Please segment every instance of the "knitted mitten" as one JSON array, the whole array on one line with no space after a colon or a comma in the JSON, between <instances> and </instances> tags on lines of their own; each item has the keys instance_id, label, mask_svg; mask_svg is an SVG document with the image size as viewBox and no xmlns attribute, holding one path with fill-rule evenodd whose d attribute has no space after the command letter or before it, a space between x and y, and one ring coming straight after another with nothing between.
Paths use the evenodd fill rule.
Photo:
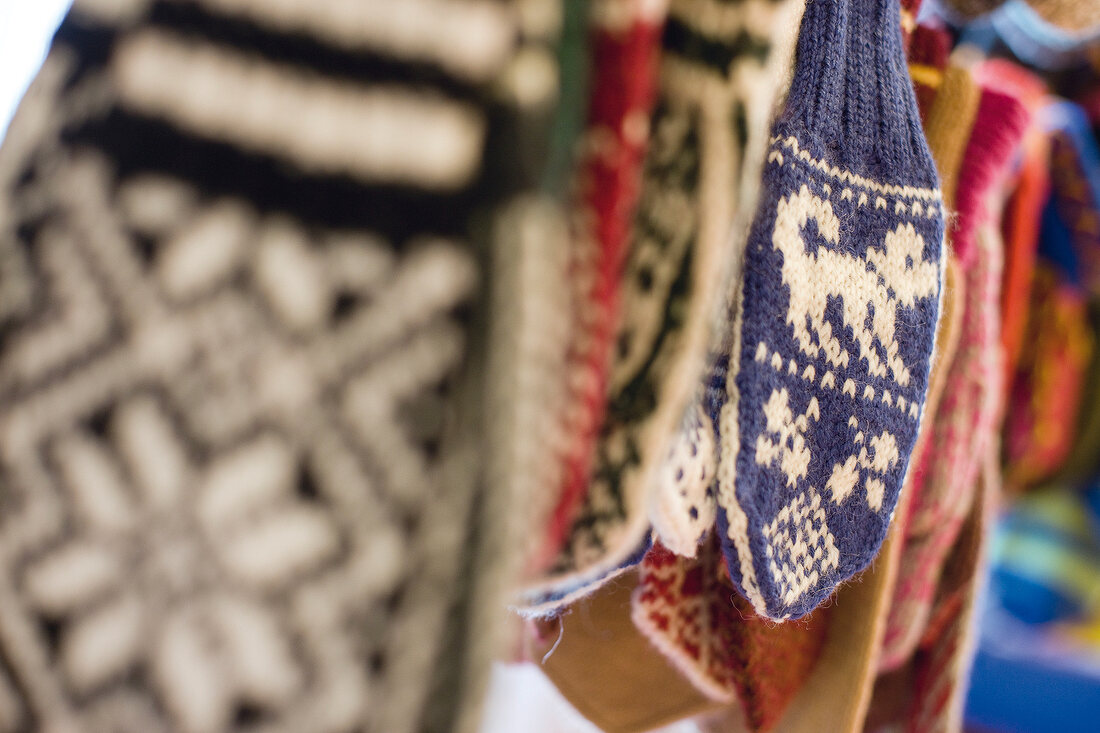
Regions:
<instances>
[{"instance_id":1,"label":"knitted mitten","mask_svg":"<svg viewBox=\"0 0 1100 733\"><path fill-rule=\"evenodd\" d=\"M538 591L568 586L591 589L635 552L648 533L649 496L703 369L713 315L728 255L727 246L734 205L739 199L741 163L748 158L746 130L754 117L769 115L775 86L766 65L772 53L772 33L788 24L795 2L767 4L747 13L741 2L673 0L662 40L661 95L650 123L651 140L646 159L643 188L623 273L620 314L608 383L607 407L587 492L566 533L563 549Z\"/></svg>"},{"instance_id":2,"label":"knitted mitten","mask_svg":"<svg viewBox=\"0 0 1100 733\"><path fill-rule=\"evenodd\" d=\"M504 624L496 594L508 565L490 545L508 527L510 498L484 486L484 383L488 229L504 226L536 242L559 229L532 205L544 145L518 146L516 130L542 130L555 101L557 67L547 42L558 0L527 2L189 2L77 0L0 148L0 593L0 728L7 730L243 731L302 730L454 731L478 704L491 653L480 631Z\"/></svg>"},{"instance_id":3,"label":"knitted mitten","mask_svg":"<svg viewBox=\"0 0 1100 733\"><path fill-rule=\"evenodd\" d=\"M633 596L633 618L636 625L675 666L704 693L716 700L739 703L751 730L771 730L816 664L829 626L829 610L824 608L798 623L777 624L754 613L748 603L734 593L717 540L713 535L699 547L698 558L685 558L656 543L640 566L638 587Z\"/></svg>"},{"instance_id":4,"label":"knitted mitten","mask_svg":"<svg viewBox=\"0 0 1100 733\"><path fill-rule=\"evenodd\" d=\"M803 20L792 87L786 107L775 125L760 205L750 234L736 320L726 403L720 411L719 526L732 577L760 613L776 618L800 617L815 607L842 581L867 565L885 536L917 432L933 346L942 272L943 212L935 169L924 139L903 56L896 0L836 0L809 4Z\"/></svg>"},{"instance_id":5,"label":"knitted mitten","mask_svg":"<svg viewBox=\"0 0 1100 733\"><path fill-rule=\"evenodd\" d=\"M696 403L691 405L661 470L651 498L650 516L654 531L665 547L684 557L694 557L706 534L714 528L718 508L715 493L715 479L718 462L717 434L710 415L721 403L729 359L720 357L709 366L707 383Z\"/></svg>"}]
</instances>

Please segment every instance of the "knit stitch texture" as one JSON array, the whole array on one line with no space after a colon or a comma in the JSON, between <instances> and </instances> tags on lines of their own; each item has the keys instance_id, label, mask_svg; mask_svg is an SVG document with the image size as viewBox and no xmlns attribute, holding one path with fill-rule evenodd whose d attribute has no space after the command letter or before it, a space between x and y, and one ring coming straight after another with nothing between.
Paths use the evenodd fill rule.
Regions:
<instances>
[{"instance_id":1,"label":"knit stitch texture","mask_svg":"<svg viewBox=\"0 0 1100 733\"><path fill-rule=\"evenodd\" d=\"M790 97L773 130L760 203L747 246L725 403L716 415L721 438L718 484L720 534L732 576L759 613L775 618L801 617L822 602L838 584L867 565L883 541L913 448L924 399L939 307L944 214L935 168L924 138L903 55L896 0L837 0L810 3L804 15Z\"/></svg>"},{"instance_id":2,"label":"knit stitch texture","mask_svg":"<svg viewBox=\"0 0 1100 733\"><path fill-rule=\"evenodd\" d=\"M734 594L718 542L713 535L700 547L697 558L683 558L656 543L640 566L638 588L634 594L632 616L636 625L702 692L717 700L738 702L751 731L772 730L818 660L829 625L830 609L824 607L801 621L780 624L757 615L744 599Z\"/></svg>"},{"instance_id":3,"label":"knit stitch texture","mask_svg":"<svg viewBox=\"0 0 1100 733\"><path fill-rule=\"evenodd\" d=\"M613 347L619 318L624 260L629 250L630 230L642 186L642 164L649 140L648 121L657 92L657 68L664 11L661 4L640 0L597 0L591 4L588 52L592 69L587 120L577 160L569 271L573 285L568 363L570 379L564 423L568 441L562 452L562 472L544 537L533 563L535 571L553 562L566 541L589 486L599 431L606 409Z\"/></svg>"},{"instance_id":4,"label":"knit stitch texture","mask_svg":"<svg viewBox=\"0 0 1100 733\"><path fill-rule=\"evenodd\" d=\"M722 238L721 279L708 324L710 330L706 370L696 382L694 394L650 493L649 517L654 530L666 547L685 557L694 557L707 532L714 527L717 510L715 478L718 457L716 429L710 417L722 404L734 315L726 305L741 268L741 257L760 191L760 178L773 118L774 79L788 80L804 2L790 1L774 4L771 15L754 11L748 24L761 30L773 28L772 49L766 64L749 61L732 76L740 82L732 120L726 120L725 107L712 92L697 100L705 127L703 139L712 141L707 155L711 170L698 194L701 201L709 202L710 235ZM736 20L731 8L712 5L709 12L713 22L737 29L742 21ZM745 46L744 35L731 36L731 50ZM694 12L698 5L680 4L680 13ZM725 192L732 185L738 186L736 195Z\"/></svg>"},{"instance_id":5,"label":"knit stitch texture","mask_svg":"<svg viewBox=\"0 0 1100 733\"><path fill-rule=\"evenodd\" d=\"M985 89L967 146L959 181L959 209L952 241L970 253L970 264L963 267L965 301L958 349L948 371L942 400L932 422L913 474L910 508L902 565L905 571L898 581L885 639L882 664L887 670L903 662L912 652L925 625L943 563L970 508L982 458L992 444L1001 397L1001 353L998 335L1000 292L1003 250L998 239L975 237L976 227L991 218L985 204L993 187L1003 178L1005 166L1018 144L1027 118L1019 104L1006 94Z\"/></svg>"}]
</instances>

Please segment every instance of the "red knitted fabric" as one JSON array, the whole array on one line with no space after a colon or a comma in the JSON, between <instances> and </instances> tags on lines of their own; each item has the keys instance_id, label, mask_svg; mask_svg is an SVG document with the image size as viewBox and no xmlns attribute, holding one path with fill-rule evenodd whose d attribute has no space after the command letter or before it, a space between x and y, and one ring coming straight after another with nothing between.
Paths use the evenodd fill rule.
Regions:
<instances>
[{"instance_id":1,"label":"red knitted fabric","mask_svg":"<svg viewBox=\"0 0 1100 733\"><path fill-rule=\"evenodd\" d=\"M936 97L936 87L928 82L921 69L940 71L946 68L950 47L950 38L945 30L925 25L916 27L911 36L907 52L914 88L923 124L927 122L927 116Z\"/></svg>"},{"instance_id":2,"label":"red knitted fabric","mask_svg":"<svg viewBox=\"0 0 1100 733\"><path fill-rule=\"evenodd\" d=\"M906 717L908 733L949 733L960 729L967 682L974 653L975 636L974 631L976 603L981 591L985 549L995 507L1000 495L999 479L995 459L988 459L972 509L949 557L933 611L916 659L913 704Z\"/></svg>"},{"instance_id":3,"label":"red knitted fabric","mask_svg":"<svg viewBox=\"0 0 1100 733\"><path fill-rule=\"evenodd\" d=\"M778 623L757 615L749 604L732 587L718 542L712 536L701 546L697 558L688 559L675 554L657 542L641 564L639 586L634 595L633 619L640 630L704 693L718 700L739 700L748 724L753 731L768 731L774 726L812 669L824 642L830 609L824 607L797 621Z\"/></svg>"},{"instance_id":4,"label":"red knitted fabric","mask_svg":"<svg viewBox=\"0 0 1100 733\"><path fill-rule=\"evenodd\" d=\"M646 14L644 1L617 4L634 12L633 16L595 13L590 42L593 74L587 127L578 165L577 210L573 223L575 244L570 277L577 286L574 327L569 356L572 396L566 429L571 441L566 450L561 494L552 512L538 565L543 566L556 556L587 488L596 437L604 415L611 350L618 320L620 280L632 222L640 191L643 160L648 138L648 120L655 100L661 26Z\"/></svg>"},{"instance_id":5,"label":"red knitted fabric","mask_svg":"<svg viewBox=\"0 0 1100 733\"><path fill-rule=\"evenodd\" d=\"M903 36L903 42L907 51L910 49L910 45L913 41L913 37L916 27L916 19L918 15L922 0L901 0L900 4L901 6L900 13Z\"/></svg>"},{"instance_id":6,"label":"red knitted fabric","mask_svg":"<svg viewBox=\"0 0 1100 733\"><path fill-rule=\"evenodd\" d=\"M946 68L952 39L945 29L925 24L919 26L914 30L908 50L908 59L910 64L921 64L940 69Z\"/></svg>"}]
</instances>

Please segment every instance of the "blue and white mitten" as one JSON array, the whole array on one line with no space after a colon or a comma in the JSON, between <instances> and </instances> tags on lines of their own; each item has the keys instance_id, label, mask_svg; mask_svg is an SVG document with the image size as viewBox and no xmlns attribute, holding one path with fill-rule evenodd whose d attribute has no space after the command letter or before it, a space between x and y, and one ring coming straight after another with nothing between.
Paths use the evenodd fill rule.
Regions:
<instances>
[{"instance_id":1,"label":"blue and white mitten","mask_svg":"<svg viewBox=\"0 0 1100 733\"><path fill-rule=\"evenodd\" d=\"M867 566L884 539L908 465L924 403L940 302L944 214L935 166L925 140L903 55L898 0L815 0L807 5L801 28L790 96L773 129L758 207L746 247L742 284L734 302L734 329L724 403L713 413L719 432L718 528L732 577L759 613L778 619L801 617L823 602L837 585Z\"/></svg>"}]
</instances>

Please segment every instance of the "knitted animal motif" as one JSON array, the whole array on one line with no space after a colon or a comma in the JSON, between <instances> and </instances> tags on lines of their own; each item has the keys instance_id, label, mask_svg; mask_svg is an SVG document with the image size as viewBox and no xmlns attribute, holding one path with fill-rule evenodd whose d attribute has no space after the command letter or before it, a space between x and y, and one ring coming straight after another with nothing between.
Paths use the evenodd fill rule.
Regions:
<instances>
[{"instance_id":1,"label":"knitted animal motif","mask_svg":"<svg viewBox=\"0 0 1100 733\"><path fill-rule=\"evenodd\" d=\"M782 280L791 289L787 317L803 353L816 357L822 351L833 366L849 366L849 353L841 345L825 315L829 298L842 298L844 325L854 331L860 350L860 358L867 360L869 373L885 377L887 366L897 384L907 387L911 375L899 355L895 337L897 306L913 308L917 300L936 294L939 274L938 263L923 260L925 241L909 222L901 224L886 234L882 251L869 247L862 258L820 246L812 253L807 253L802 231L811 219L816 225L818 233L834 246L840 243L840 223L829 202L817 197L804 184L799 192L781 200L777 208L773 246L783 254ZM885 354L885 365L874 347L877 340ZM806 287L806 283L819 283L822 287Z\"/></svg>"},{"instance_id":2,"label":"knitted animal motif","mask_svg":"<svg viewBox=\"0 0 1100 733\"><path fill-rule=\"evenodd\" d=\"M926 144L902 51L897 0L838 0L808 3L802 22L794 76L786 105L773 126L756 216L749 233L740 285L730 303L733 322L723 403L712 411L720 443L717 474L718 528L732 578L759 613L777 619L802 617L827 598L838 584L866 567L884 540L914 445L926 392L941 290L944 208L934 164Z\"/></svg>"}]
</instances>

